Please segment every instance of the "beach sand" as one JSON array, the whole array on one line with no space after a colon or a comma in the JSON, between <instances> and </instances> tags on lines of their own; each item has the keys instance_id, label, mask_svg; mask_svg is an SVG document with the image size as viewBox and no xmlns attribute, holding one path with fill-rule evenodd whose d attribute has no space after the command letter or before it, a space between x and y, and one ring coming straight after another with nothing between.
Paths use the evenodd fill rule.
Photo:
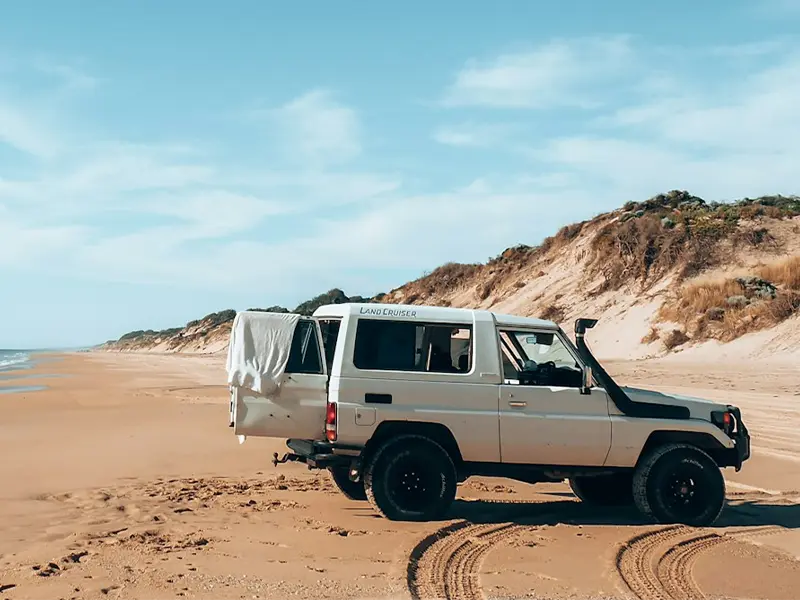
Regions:
<instances>
[{"instance_id":1,"label":"beach sand","mask_svg":"<svg viewBox=\"0 0 800 600\"><path fill-rule=\"evenodd\" d=\"M378 517L365 502L348 501L329 484L326 474L295 464L271 466L272 453L286 450L282 440L249 439L241 446L228 427L228 400L222 356L153 355L82 353L39 364L24 384L49 386L45 391L0 395L0 597L9 599L138 598L509 598L735 598L794 599L800 584L800 370L760 363L698 365L671 361L609 363L609 368L623 383L726 400L741 406L754 438L754 456L738 474L727 468L729 504L718 527L702 530L641 525L635 512L591 509L577 501L565 484L532 485L475 477L461 486L449 520L435 523L394 523ZM38 380L35 373L65 376Z\"/></svg>"}]
</instances>

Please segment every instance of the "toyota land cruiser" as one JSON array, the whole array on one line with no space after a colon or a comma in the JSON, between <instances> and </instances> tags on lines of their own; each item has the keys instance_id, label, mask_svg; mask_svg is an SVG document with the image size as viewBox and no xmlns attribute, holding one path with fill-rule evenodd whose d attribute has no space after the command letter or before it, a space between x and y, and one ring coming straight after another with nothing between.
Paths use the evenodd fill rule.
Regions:
<instances>
[{"instance_id":1,"label":"toyota land cruiser","mask_svg":"<svg viewBox=\"0 0 800 600\"><path fill-rule=\"evenodd\" d=\"M470 309L372 304L322 305L311 318L251 312L238 313L233 326L228 366L231 395L231 426L243 442L247 435L286 439L289 452L272 462L301 461L310 468L327 469L336 485L349 499L366 500L387 519L426 520L442 517L455 497L457 484L472 476L499 476L529 483L567 480L579 500L599 505L634 505L645 517L657 522L707 526L717 520L725 503L725 483L720 468L733 467L738 471L750 455L750 438L738 408L699 399L619 386L591 354L584 336L598 321L579 318L575 324L575 343L553 322ZM257 370L274 380L275 386L266 392L239 375ZM286 331L258 350L264 332L280 327Z\"/></svg>"}]
</instances>

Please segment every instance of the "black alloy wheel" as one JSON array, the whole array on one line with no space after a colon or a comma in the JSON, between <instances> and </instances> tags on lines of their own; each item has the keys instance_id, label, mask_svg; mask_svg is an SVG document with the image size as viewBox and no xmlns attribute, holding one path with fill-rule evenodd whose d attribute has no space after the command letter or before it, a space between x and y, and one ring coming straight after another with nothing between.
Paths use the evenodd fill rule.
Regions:
<instances>
[{"instance_id":1,"label":"black alloy wheel","mask_svg":"<svg viewBox=\"0 0 800 600\"><path fill-rule=\"evenodd\" d=\"M676 523L694 526L710 526L718 519L725 505L725 482L719 467L709 455L701 449L687 444L668 444L655 450L642 460L634 475L633 490L636 505L642 513L660 523Z\"/></svg>"},{"instance_id":2,"label":"black alloy wheel","mask_svg":"<svg viewBox=\"0 0 800 600\"><path fill-rule=\"evenodd\" d=\"M424 521L439 518L445 513L455 498L457 477L453 461L441 445L427 437L419 435L402 435L383 444L368 463L364 473L365 490L372 505L387 518L394 520Z\"/></svg>"}]
</instances>

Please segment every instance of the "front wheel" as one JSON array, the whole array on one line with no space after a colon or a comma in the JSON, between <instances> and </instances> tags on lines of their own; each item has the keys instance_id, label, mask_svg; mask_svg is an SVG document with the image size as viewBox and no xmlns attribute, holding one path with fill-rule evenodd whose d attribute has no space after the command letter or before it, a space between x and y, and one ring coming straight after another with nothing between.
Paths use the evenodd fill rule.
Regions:
<instances>
[{"instance_id":1,"label":"front wheel","mask_svg":"<svg viewBox=\"0 0 800 600\"><path fill-rule=\"evenodd\" d=\"M608 475L570 478L569 483L574 494L583 502L587 504L604 507L619 507L633 505L632 480L632 475L628 473L617 473Z\"/></svg>"},{"instance_id":2,"label":"front wheel","mask_svg":"<svg viewBox=\"0 0 800 600\"><path fill-rule=\"evenodd\" d=\"M634 500L638 509L646 516L662 524L678 523L697 527L710 526L718 519L725 505L725 482L719 467L707 453L696 447L686 444L669 444L656 449L644 457L634 472L633 483Z\"/></svg>"},{"instance_id":3,"label":"front wheel","mask_svg":"<svg viewBox=\"0 0 800 600\"><path fill-rule=\"evenodd\" d=\"M368 499L364 488L363 480L356 482L352 481L349 476L349 469L345 467L329 467L328 470L332 480L336 486L348 499L358 501L364 501Z\"/></svg>"},{"instance_id":4,"label":"front wheel","mask_svg":"<svg viewBox=\"0 0 800 600\"><path fill-rule=\"evenodd\" d=\"M390 520L421 521L432 520L443 516L455 498L457 482L456 470L451 458L441 445L427 437L418 435L404 435L390 440L379 447L364 470L364 485L368 499L376 510Z\"/></svg>"}]
</instances>

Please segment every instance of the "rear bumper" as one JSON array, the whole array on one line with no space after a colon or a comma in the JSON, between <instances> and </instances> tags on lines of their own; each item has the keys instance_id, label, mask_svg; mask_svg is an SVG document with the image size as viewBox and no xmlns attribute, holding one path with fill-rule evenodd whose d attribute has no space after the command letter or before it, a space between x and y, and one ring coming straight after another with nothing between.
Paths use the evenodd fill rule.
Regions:
<instances>
[{"instance_id":1,"label":"rear bumper","mask_svg":"<svg viewBox=\"0 0 800 600\"><path fill-rule=\"evenodd\" d=\"M358 446L332 443L323 441L299 439L288 439L286 443L292 452L285 454L280 460L275 452L273 462L275 464L292 461L305 463L309 468L350 467L354 461L358 461L362 448Z\"/></svg>"}]
</instances>

